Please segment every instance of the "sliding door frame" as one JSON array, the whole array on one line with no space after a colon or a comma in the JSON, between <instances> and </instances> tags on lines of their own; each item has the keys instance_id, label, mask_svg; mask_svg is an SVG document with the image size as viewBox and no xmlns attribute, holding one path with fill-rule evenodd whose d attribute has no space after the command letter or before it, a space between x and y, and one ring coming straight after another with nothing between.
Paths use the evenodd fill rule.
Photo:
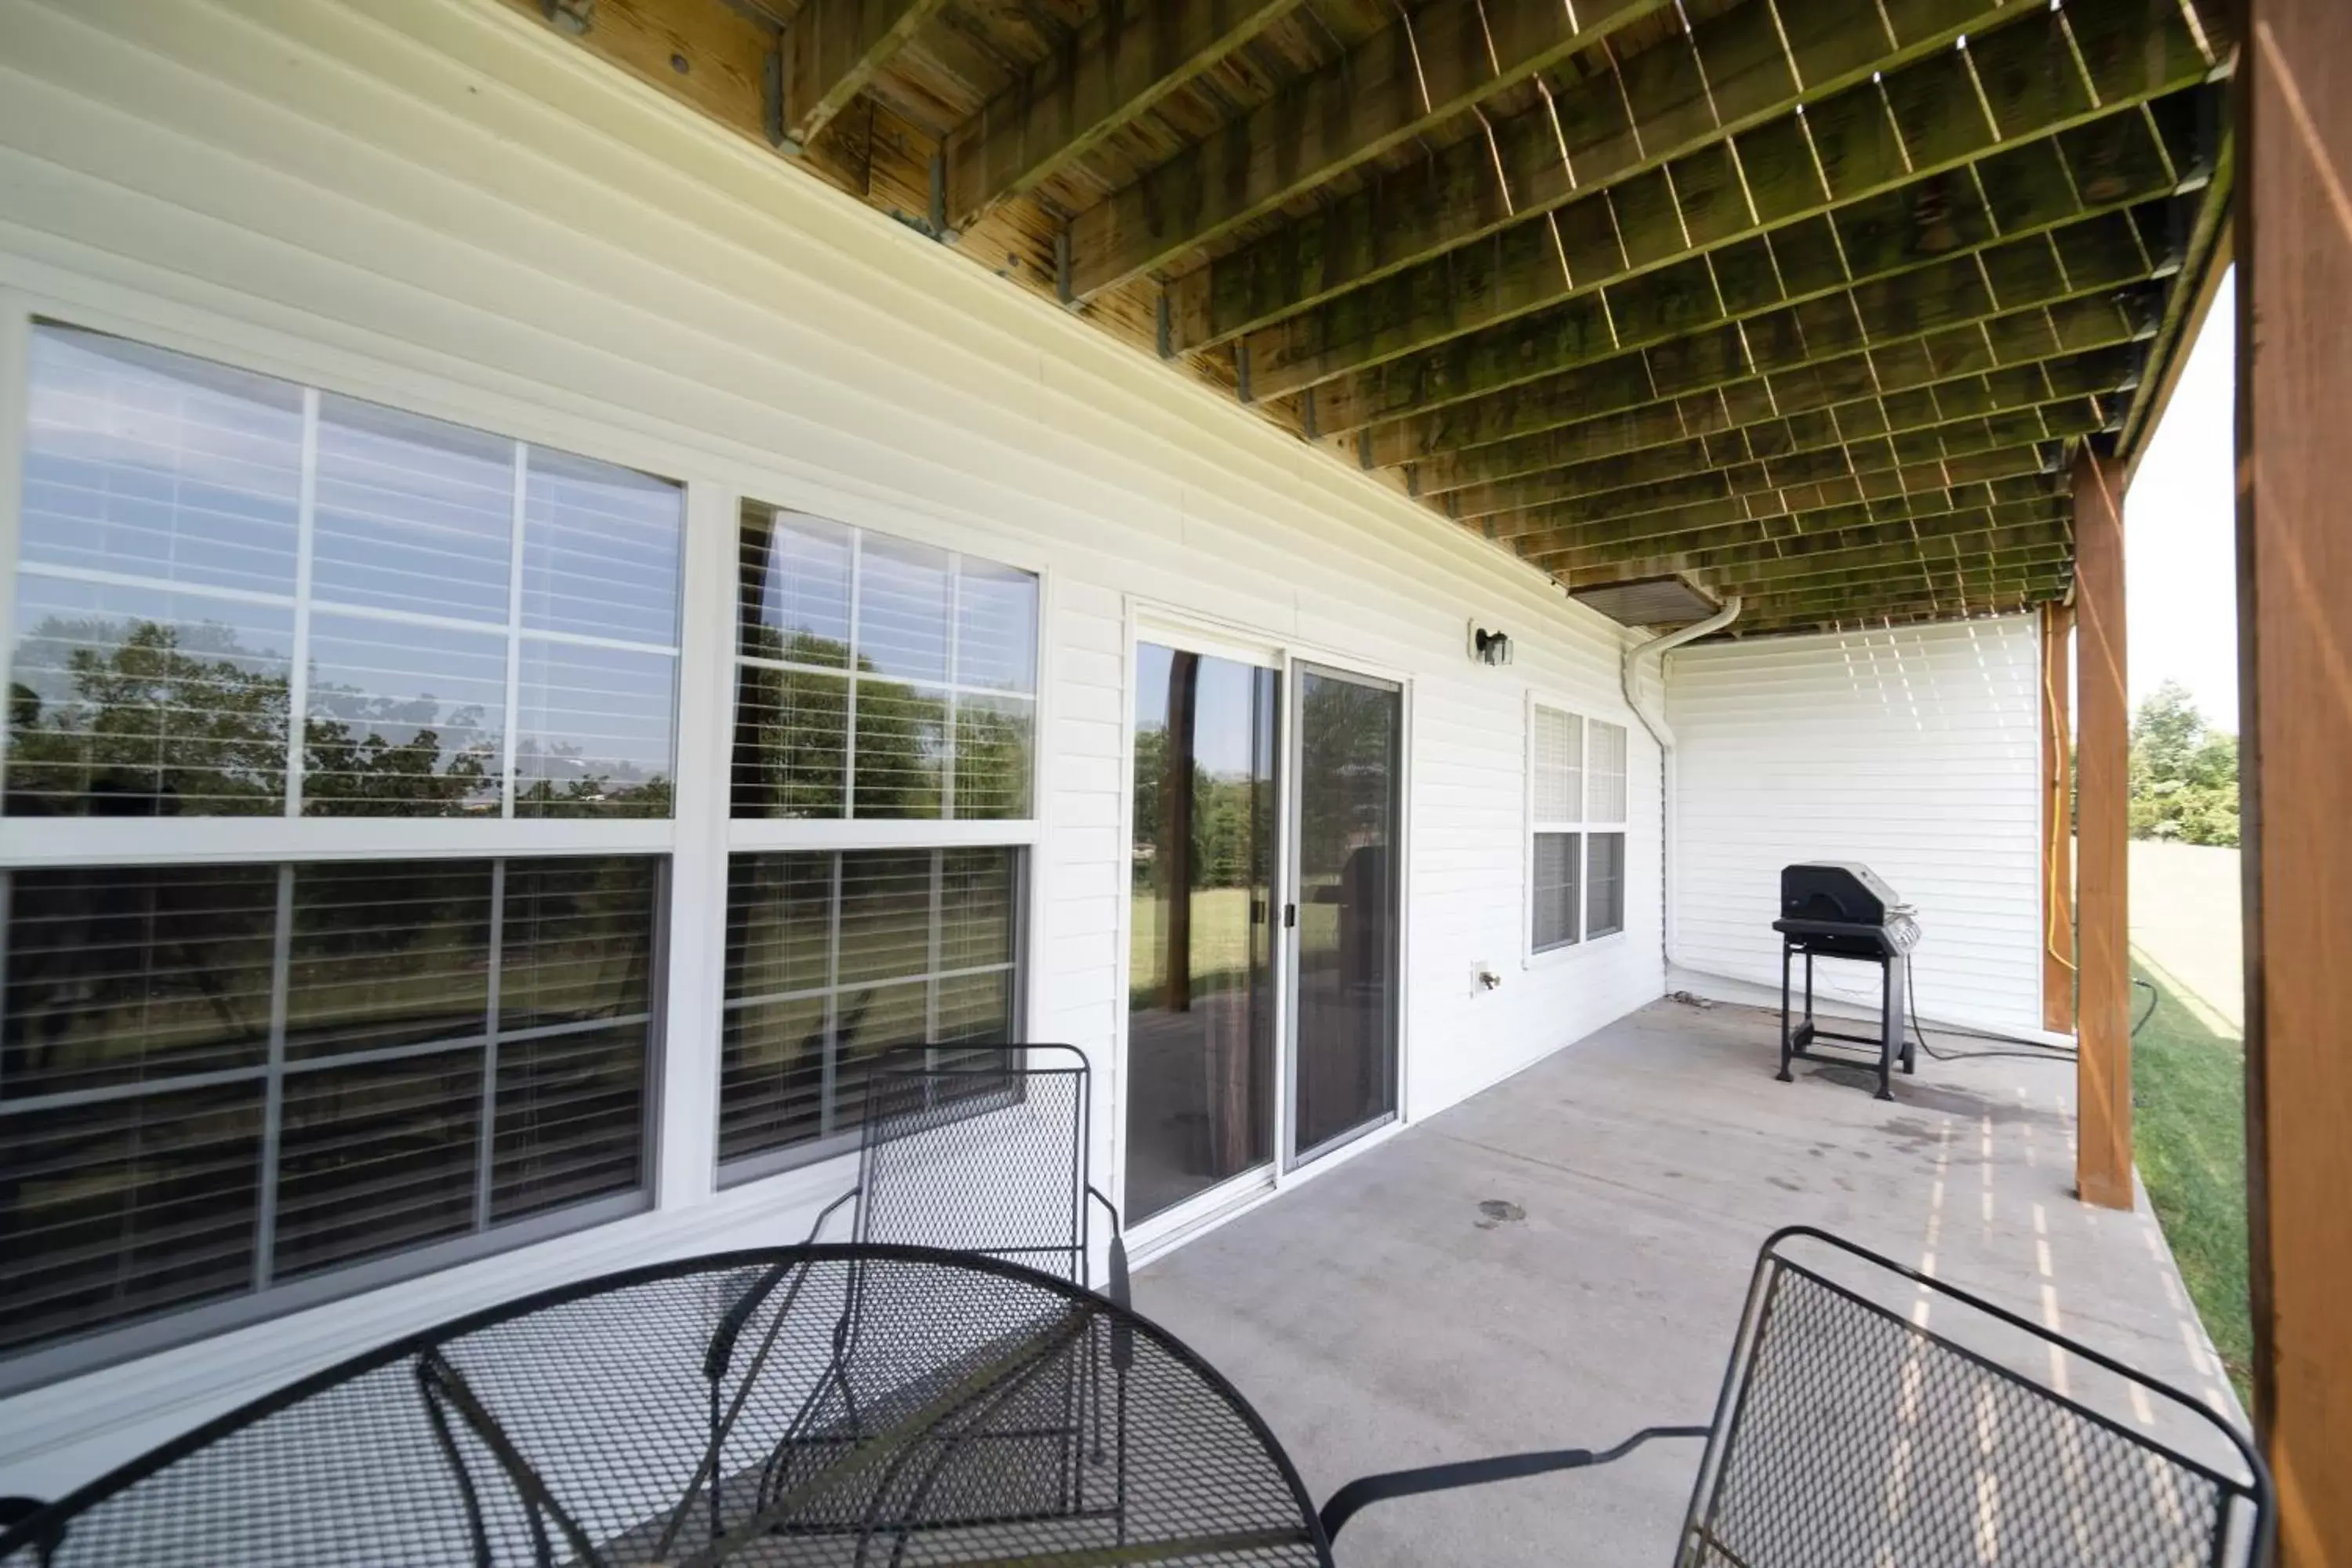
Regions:
<instances>
[{"instance_id":1,"label":"sliding door frame","mask_svg":"<svg viewBox=\"0 0 2352 1568\"><path fill-rule=\"evenodd\" d=\"M1136 595L1126 597L1120 789L1117 854L1122 870L1113 900L1116 908L1116 1029L1106 1125L1111 1142L1107 1163L1123 1215L1128 1203L1130 990L1133 914L1128 880L1133 847L1138 648L1154 642L1273 670L1280 680L1276 700L1277 814L1273 919L1297 900L1294 841L1297 818L1297 694L1301 666L1394 688L1401 700L1396 842L1398 918L1395 944L1399 991L1395 1048L1396 1105L1393 1113L1293 1158L1294 1094L1295 932L1276 927L1273 967L1276 990L1274 1158L1127 1228L1129 1255L1139 1264L1219 1226L1240 1214L1376 1146L1411 1122L1412 773L1414 713L1413 683L1409 672L1349 653Z\"/></svg>"},{"instance_id":2,"label":"sliding door frame","mask_svg":"<svg viewBox=\"0 0 2352 1568\"><path fill-rule=\"evenodd\" d=\"M1406 722L1408 682L1388 675L1365 672L1345 661L1293 653L1284 666L1282 760L1278 893L1286 914L1297 910L1297 919L1285 921L1277 949L1283 954L1279 1068L1282 1080L1276 1152L1284 1174L1300 1172L1355 1143L1402 1122L1404 1118L1405 921L1407 850L1405 841L1408 794L1404 771L1410 749ZM1393 907L1388 960L1395 965L1396 992L1393 1037L1388 1044L1392 1105L1389 1110L1306 1148L1297 1147L1300 936L1304 923L1301 847L1304 816L1304 739L1295 716L1303 705L1303 679L1309 672L1392 694L1397 700L1398 724L1391 840Z\"/></svg>"}]
</instances>

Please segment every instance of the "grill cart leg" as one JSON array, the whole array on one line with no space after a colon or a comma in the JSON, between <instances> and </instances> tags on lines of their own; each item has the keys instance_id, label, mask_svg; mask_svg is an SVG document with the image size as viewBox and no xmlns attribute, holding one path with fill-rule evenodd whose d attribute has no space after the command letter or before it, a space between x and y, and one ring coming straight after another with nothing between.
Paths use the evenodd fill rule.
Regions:
<instances>
[{"instance_id":1,"label":"grill cart leg","mask_svg":"<svg viewBox=\"0 0 2352 1568\"><path fill-rule=\"evenodd\" d=\"M1784 941L1783 951L1780 1022L1780 1066L1776 1077L1777 1082L1793 1082L1790 1062L1793 1046L1790 1020L1790 952L1788 943Z\"/></svg>"},{"instance_id":2,"label":"grill cart leg","mask_svg":"<svg viewBox=\"0 0 2352 1568\"><path fill-rule=\"evenodd\" d=\"M1896 1017L1895 1002L1895 961L1890 959L1882 964L1881 1058L1878 1071L1879 1082L1874 1099L1892 1101L1890 1078L1895 1057L1898 1053L1899 1026Z\"/></svg>"},{"instance_id":3,"label":"grill cart leg","mask_svg":"<svg viewBox=\"0 0 2352 1568\"><path fill-rule=\"evenodd\" d=\"M1909 957L1904 956L1889 961L1901 965L1899 1004L1896 1009L1898 1037L1901 1042L1901 1068L1906 1075L1916 1075L1916 1041L1906 1026L1911 1019L1912 999L1908 970Z\"/></svg>"}]
</instances>

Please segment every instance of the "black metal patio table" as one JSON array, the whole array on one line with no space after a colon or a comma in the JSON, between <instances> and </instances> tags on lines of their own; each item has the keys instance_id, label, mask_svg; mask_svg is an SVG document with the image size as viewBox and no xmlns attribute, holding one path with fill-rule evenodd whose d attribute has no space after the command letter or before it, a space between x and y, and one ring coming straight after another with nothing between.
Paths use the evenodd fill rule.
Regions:
<instances>
[{"instance_id":1,"label":"black metal patio table","mask_svg":"<svg viewBox=\"0 0 2352 1568\"><path fill-rule=\"evenodd\" d=\"M1081 1287L984 1257L862 1243L731 1253L632 1269L483 1311L349 1360L219 1418L84 1488L0 1539L0 1561L75 1564L678 1564L1240 1563L1329 1568L1329 1548L1297 1473L1263 1423L1224 1379L1162 1331ZM762 1291L735 1340L736 1376L716 1395L703 1368L715 1331L781 1265L782 1286Z\"/></svg>"}]
</instances>

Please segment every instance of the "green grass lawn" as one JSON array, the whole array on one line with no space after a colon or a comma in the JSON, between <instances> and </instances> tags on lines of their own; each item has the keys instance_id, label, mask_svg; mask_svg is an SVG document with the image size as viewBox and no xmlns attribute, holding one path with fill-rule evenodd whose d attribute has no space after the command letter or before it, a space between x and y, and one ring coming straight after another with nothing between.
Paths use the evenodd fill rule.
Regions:
<instances>
[{"instance_id":1,"label":"green grass lawn","mask_svg":"<svg viewBox=\"0 0 2352 1568\"><path fill-rule=\"evenodd\" d=\"M2188 1290L2243 1401L2251 1401L2249 1373L2252 1352L2249 1300L2242 1042L2208 1028L2157 976L2135 966L2141 977L2159 986L2155 1009L2133 1042L2133 1070L2137 1165ZM2135 1008L2147 1007L2147 993L2135 989Z\"/></svg>"}]
</instances>

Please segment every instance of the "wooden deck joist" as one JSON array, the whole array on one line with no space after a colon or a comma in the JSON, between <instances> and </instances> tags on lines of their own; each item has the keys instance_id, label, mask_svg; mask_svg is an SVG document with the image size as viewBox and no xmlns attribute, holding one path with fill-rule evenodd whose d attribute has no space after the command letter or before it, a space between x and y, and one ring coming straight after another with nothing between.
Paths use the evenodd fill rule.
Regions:
<instances>
[{"instance_id":1,"label":"wooden deck joist","mask_svg":"<svg viewBox=\"0 0 2352 1568\"><path fill-rule=\"evenodd\" d=\"M1520 538L1553 531L1673 534L1748 519L1781 515L1917 492L1916 486L1895 489L1894 477L1936 469L1948 476L1929 490L1966 482L2043 471L2042 460L2011 462L2005 454L2048 450L2048 444L2112 427L2116 416L2092 398L2078 398L1917 431L1897 437L1874 437L1732 468L1701 471L1682 478L1495 516L1481 529L1490 538ZM1998 454L1999 471L1988 474L1969 466Z\"/></svg>"},{"instance_id":2,"label":"wooden deck joist","mask_svg":"<svg viewBox=\"0 0 2352 1568\"><path fill-rule=\"evenodd\" d=\"M1829 553L1850 548L1914 549L1923 538L1954 534L1997 536L2017 543L2030 542L2065 521L2051 516L2055 503L2045 500L1917 512L1914 517L1889 521L1870 521L1861 505L1753 520L1746 534L1703 547L1685 542L1697 534L1652 533L1617 538L1591 537L1591 531L1566 531L1519 542L1527 557L1581 580L1599 571L1615 579L1769 558L1793 552Z\"/></svg>"},{"instance_id":3,"label":"wooden deck joist","mask_svg":"<svg viewBox=\"0 0 2352 1568\"><path fill-rule=\"evenodd\" d=\"M1990 569L2072 559L2072 546L2063 524L2044 523L2014 528L1923 534L1882 543L1838 549L1821 549L1822 541L1794 540L1711 553L1701 559L1677 553L1614 565L1600 573L1570 574L1570 580L1580 588L1598 581L1618 581L1684 571L1703 575L1712 584L1780 584L1783 592L1833 577L1845 586L1868 579L1899 580L1927 568L1974 560Z\"/></svg>"},{"instance_id":4,"label":"wooden deck joist","mask_svg":"<svg viewBox=\"0 0 2352 1568\"><path fill-rule=\"evenodd\" d=\"M1300 0L1108 0L1064 47L1038 63L949 133L943 150L947 221L959 231L996 202L1025 191L1138 121L1172 92L1297 5Z\"/></svg>"},{"instance_id":5,"label":"wooden deck joist","mask_svg":"<svg viewBox=\"0 0 2352 1568\"><path fill-rule=\"evenodd\" d=\"M581 45L798 163L1202 380L1551 574L1581 583L1671 568L1756 597L1733 635L1977 615L2060 595L2073 559L2062 511L2078 449L2111 450L2145 432L2193 311L2179 275L2209 272L2235 163L2222 98L2238 57L2231 0L1080 0L1011 12L979 0L601 0L562 8ZM543 0L503 2L545 18Z\"/></svg>"},{"instance_id":6,"label":"wooden deck joist","mask_svg":"<svg viewBox=\"0 0 2352 1568\"><path fill-rule=\"evenodd\" d=\"M1881 335L1925 331L1944 321L2021 306L2149 275L2169 248L2171 215L2160 202L2179 186L2166 165L2153 162L2101 188L2116 199L2095 206L2068 195L2036 210L2030 224L1947 223L1932 189L1906 190L1899 204L1867 203L1844 224L1825 218L1650 272L1623 287L1602 287L1547 310L1328 381L1302 394L1297 406L1326 436L1489 395L1626 353L1734 324L1750 335L1800 324L1860 320Z\"/></svg>"},{"instance_id":7,"label":"wooden deck joist","mask_svg":"<svg viewBox=\"0 0 2352 1568\"><path fill-rule=\"evenodd\" d=\"M1661 5L1664 0L1587 0L1580 6L1551 0L1430 0L1327 67L1286 86L1270 100L1221 128L1138 181L1074 216L1070 230L1070 292L1080 299L1173 259L1246 221L1346 172L1549 67Z\"/></svg>"},{"instance_id":8,"label":"wooden deck joist","mask_svg":"<svg viewBox=\"0 0 2352 1568\"><path fill-rule=\"evenodd\" d=\"M2111 277L2091 291L1994 314L1969 313L1989 304L1972 273L1962 273L1961 300L1937 305L1924 331L1907 335L1898 327L1874 342L1866 321L1851 312L1829 312L1809 334L1799 321L1772 333L1723 328L1477 400L1371 428L1358 442L1369 466L1388 467L1425 461L1433 455L1510 442L1590 419L1593 415L1712 390L1745 401L1749 424L1869 396L1912 390L1967 375L2129 342L2145 329L2145 314L2118 306Z\"/></svg>"},{"instance_id":9,"label":"wooden deck joist","mask_svg":"<svg viewBox=\"0 0 2352 1568\"><path fill-rule=\"evenodd\" d=\"M1643 569L1664 558L1704 565L1718 552L1736 552L1754 546L1830 549L1879 543L1906 547L1940 533L2042 526L2065 521L2066 497L2054 491L2037 499L1979 504L1951 505L1953 496L1975 502L1982 487L1963 487L1958 490L1900 499L1915 508L1907 516L1887 515L1900 509L1887 502L1859 503L1801 514L1791 513L1670 535L1616 540L1583 539L1570 532L1555 535L1538 549L1548 568L1580 579L1600 572L1613 579L1643 575Z\"/></svg>"},{"instance_id":10,"label":"wooden deck joist","mask_svg":"<svg viewBox=\"0 0 2352 1568\"><path fill-rule=\"evenodd\" d=\"M1792 461L1890 437L1937 442L2020 414L2091 397L2107 415L2133 371L2132 346L2123 345L1993 374L2011 384L2032 382L1994 402L1979 387L1964 384L1948 401L1938 398L1936 388L1796 415L1786 419L1642 450L1620 458L1556 468L1536 476L1482 483L1444 495L1450 514L1462 521L1493 519L1488 537L1529 531L1513 517L1570 502L1591 503L1605 516L1618 496L1663 485L1720 486L1719 495L1742 494L1813 479ZM1948 455L1950 447L1913 447L1921 457ZM2002 411L1981 415L1967 411L1971 405Z\"/></svg>"},{"instance_id":11,"label":"wooden deck joist","mask_svg":"<svg viewBox=\"0 0 2352 1568\"><path fill-rule=\"evenodd\" d=\"M1464 137L1171 284L1171 336L1178 351L1210 347L1499 230L1656 171L1652 186L1675 184L1664 171L1683 161L1683 185L1695 184L1688 159L1735 136L1951 45L1958 36L2032 8L2018 0L1928 0L1888 19L1864 0L1746 0L1680 29L1664 43L1623 60L1606 48L1577 61L1521 112L1492 122L1492 136Z\"/></svg>"},{"instance_id":12,"label":"wooden deck joist","mask_svg":"<svg viewBox=\"0 0 2352 1568\"><path fill-rule=\"evenodd\" d=\"M1744 140L1770 143L1737 150L1737 170L1705 184L1693 174L1668 191L1671 168L1633 185L1589 195L1557 216L1523 223L1244 337L1257 396L1276 396L1532 312L1572 296L1817 218L1847 205L1926 184L1935 195L1928 217L1951 211L1955 225L1969 221L1972 203L1995 225L2022 224L2070 193L2103 205L2102 184L2155 161L2171 164L2177 182L2192 182L2212 153L2196 143L2200 121L2189 98L2158 114L2139 107L2194 87L2211 68L2177 25L2150 28L2148 53L2115 63L2095 100L2085 87L2015 106L1997 139L1969 80L1943 77L1940 99L1913 114L1890 110L1869 82L1840 110L1791 115ZM2057 17L2098 5L2144 26L2147 0L2077 0ZM1822 229L1814 223L1780 246L1795 251ZM1983 50L1975 44L1937 58L1967 63ZM2042 30L2041 18L2014 26Z\"/></svg>"},{"instance_id":13,"label":"wooden deck joist","mask_svg":"<svg viewBox=\"0 0 2352 1568\"><path fill-rule=\"evenodd\" d=\"M2145 318L2133 300L2101 297L2012 313L1924 339L1846 355L1768 375L1727 380L1698 395L1655 402L1642 396L1649 379L1633 380L1632 369L1590 379L1585 417L1524 434L1404 455L1419 493L1428 495L1556 469L1633 449L1630 443L1654 433L1655 443L1769 427L1816 411L1837 411L1842 426L1850 406L1875 401L1874 416L1891 431L2012 405L2003 401L1970 410L1966 400L1981 386L2018 394L2020 401L2044 402L2060 394L2037 369L2050 361L2131 343L2145 331ZM1559 393L1538 404L1530 400L1488 413L1485 431L1547 418L1565 405ZM1362 443L1378 467L1410 437L1434 444L1435 432L1416 429L1397 436L1373 432ZM1992 377L2004 370L2018 374L1995 384ZM1483 430L1464 418L1464 434ZM1867 423L1869 416L1857 409L1851 417Z\"/></svg>"}]
</instances>

